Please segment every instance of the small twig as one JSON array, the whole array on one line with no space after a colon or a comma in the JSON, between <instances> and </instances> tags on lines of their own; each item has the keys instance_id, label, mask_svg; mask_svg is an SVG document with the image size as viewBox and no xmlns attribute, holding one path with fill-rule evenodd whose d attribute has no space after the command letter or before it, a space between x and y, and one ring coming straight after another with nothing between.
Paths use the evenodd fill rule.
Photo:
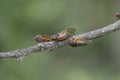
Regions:
<instances>
[{"instance_id":1,"label":"small twig","mask_svg":"<svg viewBox=\"0 0 120 80\"><path fill-rule=\"evenodd\" d=\"M114 23L99 29L88 32L74 36L77 37L81 37L82 36L87 38L88 39L94 40L93 39L101 37L109 33L120 29L120 20L119 20Z\"/></svg>"},{"instance_id":2,"label":"small twig","mask_svg":"<svg viewBox=\"0 0 120 80\"><path fill-rule=\"evenodd\" d=\"M0 54L0 58L17 58L18 60L22 60L24 57L25 56L29 55L36 52L41 52L43 50L50 50L50 51L60 47L62 47L69 44L70 43L68 43L70 39L74 38L83 37L87 39L88 40L93 40L97 38L101 37L109 33L120 29L120 20L119 20L114 23L102 28L88 32L81 34L73 36L70 38L64 41L58 42L53 41L47 42L45 42L39 43L34 46L28 48L16 50L9 52L1 52Z\"/></svg>"}]
</instances>

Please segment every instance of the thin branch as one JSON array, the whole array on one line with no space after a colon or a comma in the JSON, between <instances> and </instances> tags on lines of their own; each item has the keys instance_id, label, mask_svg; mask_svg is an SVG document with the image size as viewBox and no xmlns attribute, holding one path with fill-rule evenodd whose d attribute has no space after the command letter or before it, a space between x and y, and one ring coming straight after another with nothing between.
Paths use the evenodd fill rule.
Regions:
<instances>
[{"instance_id":1,"label":"thin branch","mask_svg":"<svg viewBox=\"0 0 120 80\"><path fill-rule=\"evenodd\" d=\"M70 43L68 43L70 39L75 38L83 37L87 39L88 40L93 40L97 38L99 38L109 33L120 29L120 20L119 20L114 23L99 29L88 32L81 34L73 36L70 38L64 41L58 42L53 41L47 42L45 42L39 43L34 46L28 48L16 50L8 52L1 52L0 55L1 60L3 58L16 58L21 61L25 56L32 54L36 52L40 52L44 50L49 50L50 51L60 47L62 47L69 44Z\"/></svg>"},{"instance_id":2,"label":"thin branch","mask_svg":"<svg viewBox=\"0 0 120 80\"><path fill-rule=\"evenodd\" d=\"M99 29L88 32L74 36L75 37L81 37L82 36L87 38L88 39L94 40L93 39L105 36L107 34L120 29L120 20L119 20L114 23Z\"/></svg>"}]
</instances>

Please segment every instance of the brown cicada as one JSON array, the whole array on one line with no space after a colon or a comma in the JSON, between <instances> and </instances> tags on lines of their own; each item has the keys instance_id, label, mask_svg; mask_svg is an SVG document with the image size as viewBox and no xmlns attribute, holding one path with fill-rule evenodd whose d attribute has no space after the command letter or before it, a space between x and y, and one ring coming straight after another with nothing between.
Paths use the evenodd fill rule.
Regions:
<instances>
[{"instance_id":1,"label":"brown cicada","mask_svg":"<svg viewBox=\"0 0 120 80\"><path fill-rule=\"evenodd\" d=\"M69 41L69 45L73 47L77 47L86 45L88 43L86 39L87 38L80 37L82 38L78 37L75 37L77 38L73 38Z\"/></svg>"},{"instance_id":2,"label":"brown cicada","mask_svg":"<svg viewBox=\"0 0 120 80\"><path fill-rule=\"evenodd\" d=\"M116 15L117 18L120 19L120 12L117 12Z\"/></svg>"},{"instance_id":3,"label":"brown cicada","mask_svg":"<svg viewBox=\"0 0 120 80\"><path fill-rule=\"evenodd\" d=\"M67 39L73 35L74 33L75 35L75 29L74 28L70 28L68 29L67 29L56 34L51 35L51 39L55 41L63 41Z\"/></svg>"},{"instance_id":4,"label":"brown cicada","mask_svg":"<svg viewBox=\"0 0 120 80\"><path fill-rule=\"evenodd\" d=\"M35 40L38 42L36 43L45 42L51 41L51 37L50 37L46 35L39 35L35 36L34 40Z\"/></svg>"}]
</instances>

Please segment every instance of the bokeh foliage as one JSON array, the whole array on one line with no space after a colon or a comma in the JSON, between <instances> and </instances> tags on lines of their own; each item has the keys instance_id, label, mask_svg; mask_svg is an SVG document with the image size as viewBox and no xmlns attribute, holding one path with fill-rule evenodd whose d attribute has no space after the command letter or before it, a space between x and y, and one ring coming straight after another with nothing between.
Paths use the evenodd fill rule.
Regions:
<instances>
[{"instance_id":1,"label":"bokeh foliage","mask_svg":"<svg viewBox=\"0 0 120 80\"><path fill-rule=\"evenodd\" d=\"M109 24L112 23L117 20L114 15L120 10L119 0L64 0L0 0L0 51L9 51L21 48L23 48L31 46L35 44L33 37L38 34L44 34L49 35L55 33L56 33L67 28L72 27L76 29L76 34L82 33L85 32L99 28ZM74 48L67 46L63 48L58 49L52 52L45 51L41 53L36 53L30 56L27 56L23 62L21 63L17 62L16 59L6 59L0 60L0 80L120 80L120 48L119 50L120 45L119 40L120 42L119 34L120 32L118 31L104 37L96 40L92 43L87 46L82 47Z\"/></svg>"}]
</instances>

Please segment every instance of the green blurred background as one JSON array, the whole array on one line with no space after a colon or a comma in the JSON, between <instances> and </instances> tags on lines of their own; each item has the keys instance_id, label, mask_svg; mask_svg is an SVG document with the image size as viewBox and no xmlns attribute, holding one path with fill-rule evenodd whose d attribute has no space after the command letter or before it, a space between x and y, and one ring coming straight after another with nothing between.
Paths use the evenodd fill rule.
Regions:
<instances>
[{"instance_id":1,"label":"green blurred background","mask_svg":"<svg viewBox=\"0 0 120 80\"><path fill-rule=\"evenodd\" d=\"M44 34L49 35L55 33L56 33L67 28L72 27L76 29L76 34L77 34L93 30L107 25L116 21L115 14L116 12L120 11L120 0L64 0L0 0L0 52L7 51L29 47L35 45L35 41L33 39L34 36L38 34ZM102 38L95 40L90 44L86 46L82 47L74 48L68 46L61 48L55 50L55 51L51 52L47 51L41 52L39 52L30 56L27 56L22 63L17 62L16 59L4 59L0 60L0 80L120 80L120 42L119 31L117 31Z\"/></svg>"}]
</instances>

